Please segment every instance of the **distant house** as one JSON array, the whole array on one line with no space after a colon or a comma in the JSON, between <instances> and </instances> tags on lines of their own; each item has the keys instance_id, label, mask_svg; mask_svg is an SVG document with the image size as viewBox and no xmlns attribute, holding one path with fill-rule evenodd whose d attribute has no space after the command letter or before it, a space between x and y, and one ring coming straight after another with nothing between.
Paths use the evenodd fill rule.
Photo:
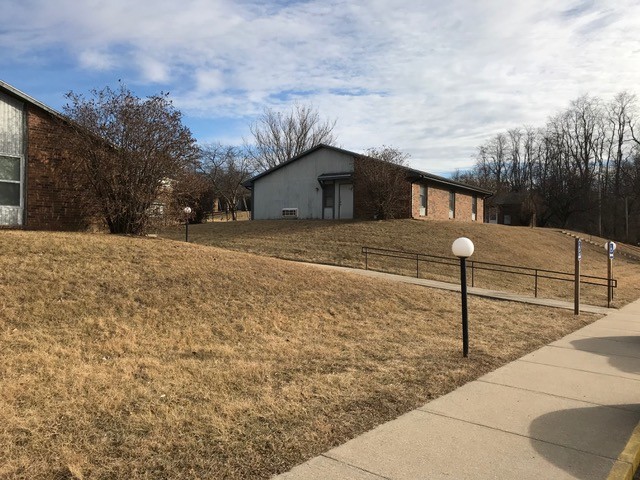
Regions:
<instances>
[{"instance_id":1,"label":"distant house","mask_svg":"<svg viewBox=\"0 0 640 480\"><path fill-rule=\"evenodd\" d=\"M82 215L70 184L71 178L65 179L56 174L56 165L66 155L64 137L70 127L67 120L60 114L49 107L0 80L0 227L14 227L49 230L73 230L85 228L88 223Z\"/></svg>"},{"instance_id":2,"label":"distant house","mask_svg":"<svg viewBox=\"0 0 640 480\"><path fill-rule=\"evenodd\" d=\"M320 144L281 164L255 176L243 184L252 191L252 220L289 218L312 219L372 219L376 215L368 208L361 175L365 164L380 161L343 149ZM407 167L398 167L402 172L403 181L398 184L398 218L435 219L450 219L458 221L474 221L482 223L484 218L484 199L491 195L490 191L468 185Z\"/></svg>"},{"instance_id":3,"label":"distant house","mask_svg":"<svg viewBox=\"0 0 640 480\"><path fill-rule=\"evenodd\" d=\"M486 203L486 222L508 225L519 226L523 226L530 225L532 217L531 209L529 206L530 200L526 192L514 191L496 194L488 199Z\"/></svg>"}]
</instances>

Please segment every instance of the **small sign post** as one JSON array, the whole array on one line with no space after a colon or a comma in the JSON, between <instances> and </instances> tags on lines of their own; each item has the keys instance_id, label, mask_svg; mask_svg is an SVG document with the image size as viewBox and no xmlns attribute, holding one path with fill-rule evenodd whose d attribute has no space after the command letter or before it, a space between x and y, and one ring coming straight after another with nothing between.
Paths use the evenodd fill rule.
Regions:
<instances>
[{"instance_id":1,"label":"small sign post","mask_svg":"<svg viewBox=\"0 0 640 480\"><path fill-rule=\"evenodd\" d=\"M607 277L608 281L607 288L607 307L610 308L613 297L613 264L614 252L617 246L615 242L611 241L607 241L604 246L608 253L607 268Z\"/></svg>"},{"instance_id":2,"label":"small sign post","mask_svg":"<svg viewBox=\"0 0 640 480\"><path fill-rule=\"evenodd\" d=\"M574 297L574 315L580 315L580 266L582 255L582 243L580 238L576 238L575 243L575 274Z\"/></svg>"}]
</instances>

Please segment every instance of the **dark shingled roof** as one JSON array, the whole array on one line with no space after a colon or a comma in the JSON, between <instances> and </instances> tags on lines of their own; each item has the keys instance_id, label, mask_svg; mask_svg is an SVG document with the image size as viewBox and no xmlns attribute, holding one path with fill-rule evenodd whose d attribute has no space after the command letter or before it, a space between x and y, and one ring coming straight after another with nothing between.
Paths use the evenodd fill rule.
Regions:
<instances>
[{"instance_id":1,"label":"dark shingled roof","mask_svg":"<svg viewBox=\"0 0 640 480\"><path fill-rule=\"evenodd\" d=\"M486 197L492 195L492 191L470 185L452 180L426 172L407 167L400 167L406 170L409 177L415 180L423 180L452 187L463 190L472 191ZM337 147L324 144L319 144L290 159L255 176L243 183L244 187L251 188L254 182L265 176L298 160L320 149L328 149L354 157L362 157L371 158L374 160L380 160Z\"/></svg>"}]
</instances>

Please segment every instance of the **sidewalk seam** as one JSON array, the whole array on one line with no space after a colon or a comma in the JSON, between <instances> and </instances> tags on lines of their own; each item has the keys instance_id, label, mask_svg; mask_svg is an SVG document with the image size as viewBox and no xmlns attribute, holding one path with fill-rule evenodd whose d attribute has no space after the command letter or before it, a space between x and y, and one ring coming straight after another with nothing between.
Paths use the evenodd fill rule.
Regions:
<instances>
[{"instance_id":1,"label":"sidewalk seam","mask_svg":"<svg viewBox=\"0 0 640 480\"><path fill-rule=\"evenodd\" d=\"M573 371L578 371L595 375L611 377L618 378L622 378L626 380L636 381L640 381L640 379L636 379L625 377L621 377L605 373L595 372L587 370L583 370L560 366L556 365L546 364L539 364L544 366L566 370ZM532 362L527 360L523 360L521 356L521 358L516 360L510 363L522 362L527 363L538 364L540 363ZM633 358L640 361L640 358L636 357L626 357L629 358ZM576 351L585 351L581 350L570 349ZM611 356L607 354L605 355L599 355L601 356ZM589 353L597 353L595 352L586 352Z\"/></svg>"},{"instance_id":2,"label":"sidewalk seam","mask_svg":"<svg viewBox=\"0 0 640 480\"><path fill-rule=\"evenodd\" d=\"M476 381L494 385L504 386L517 389L528 392L544 394L550 396L567 400L579 401L587 404L600 406L613 408L617 408L620 410L637 413L638 411L619 408L617 406L593 402L587 400L581 399L577 399L573 397L568 397L560 395L544 392L538 390L534 390L501 383L477 379ZM623 377L616 377L619 378L625 378Z\"/></svg>"},{"instance_id":3,"label":"sidewalk seam","mask_svg":"<svg viewBox=\"0 0 640 480\"><path fill-rule=\"evenodd\" d=\"M328 455L329 451L319 455L320 456L326 458L330 460L347 466L356 470L358 470L374 476L384 480L393 480L389 477L383 476L374 472L365 469L351 464L335 458Z\"/></svg>"},{"instance_id":4,"label":"sidewalk seam","mask_svg":"<svg viewBox=\"0 0 640 480\"><path fill-rule=\"evenodd\" d=\"M559 345L548 344L544 346L546 347L559 348L568 350L584 352L588 353L592 353L604 357L613 357L630 358L640 360L640 357L613 353L603 353L590 350L572 348L570 347ZM605 338L603 337L584 337L587 338ZM620 342L623 343L631 343L629 342Z\"/></svg>"},{"instance_id":5,"label":"sidewalk seam","mask_svg":"<svg viewBox=\"0 0 640 480\"><path fill-rule=\"evenodd\" d=\"M635 381L640 381L640 378L632 378L625 376L621 375L617 375L599 372L595 372L591 370L587 370L575 368L567 367L559 367L560 368L564 368L567 370L583 372L588 373L592 373L606 376L616 378L622 378ZM554 367L558 367L557 365L527 360L520 359L520 361L537 365L550 366ZM630 358L636 358L634 357L627 357ZM593 351L588 353L594 353Z\"/></svg>"},{"instance_id":6,"label":"sidewalk seam","mask_svg":"<svg viewBox=\"0 0 640 480\"><path fill-rule=\"evenodd\" d=\"M615 340L616 337L607 337L599 336L587 335L580 333L582 329L580 329L566 336L573 335L585 338L592 338L601 339L624 344L636 344L636 342L633 342L621 340ZM640 336L640 332L634 332L633 335L625 335L628 337L635 337ZM586 328L596 325L597 321L587 326L582 328ZM635 333L638 333L637 336Z\"/></svg>"}]
</instances>

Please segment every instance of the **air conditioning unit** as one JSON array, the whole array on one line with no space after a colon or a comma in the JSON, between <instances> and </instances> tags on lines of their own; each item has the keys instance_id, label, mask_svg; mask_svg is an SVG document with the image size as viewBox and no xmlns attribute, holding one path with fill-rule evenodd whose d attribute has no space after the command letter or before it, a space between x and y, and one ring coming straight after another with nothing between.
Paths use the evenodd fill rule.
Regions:
<instances>
[{"instance_id":1,"label":"air conditioning unit","mask_svg":"<svg viewBox=\"0 0 640 480\"><path fill-rule=\"evenodd\" d=\"M282 211L282 218L297 219L298 217L298 208L283 208Z\"/></svg>"}]
</instances>

